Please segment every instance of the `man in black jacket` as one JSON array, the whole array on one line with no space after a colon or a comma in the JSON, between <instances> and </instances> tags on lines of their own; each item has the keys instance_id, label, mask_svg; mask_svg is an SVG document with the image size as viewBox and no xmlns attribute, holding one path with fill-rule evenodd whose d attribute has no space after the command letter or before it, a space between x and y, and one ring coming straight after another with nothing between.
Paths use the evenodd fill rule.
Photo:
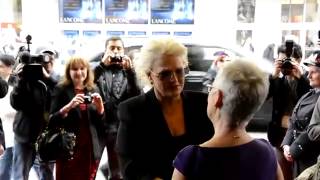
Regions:
<instances>
[{"instance_id":1,"label":"man in black jacket","mask_svg":"<svg viewBox=\"0 0 320 180\"><path fill-rule=\"evenodd\" d=\"M50 105L51 96L50 93L56 83L45 71L44 67L40 63L35 67L31 67L30 63L32 63L34 58L40 62L44 62L43 56L32 56L26 52L25 52L23 61L17 67L16 73L18 73L18 82L14 87L10 97L10 102L12 106L17 112L13 125L14 137L15 141L14 145L13 162L13 173L12 175L13 179L28 179L30 169L35 162L36 153L35 144L37 138L47 125L48 119L48 113ZM44 167L40 174L40 179L53 179L53 175L49 167ZM39 74L35 74L35 70L39 70ZM29 68L34 68L31 72Z\"/></svg>"},{"instance_id":2,"label":"man in black jacket","mask_svg":"<svg viewBox=\"0 0 320 180\"><path fill-rule=\"evenodd\" d=\"M107 148L108 156L108 164L109 168L105 165L103 165L101 170L105 176L112 180L121 179L121 175L118 161L118 157L115 151L115 145L119 123L117 115L118 104L123 101L129 98L140 94L141 90L138 85L136 80L136 76L133 67L132 60L128 56L124 55L124 45L122 39L118 37L112 37L106 40L105 47L105 51L104 55L101 60L100 64L94 69L95 77L95 81L99 89L104 102L106 118L105 120L106 130L105 128L106 136L105 143Z\"/></svg>"}]
</instances>

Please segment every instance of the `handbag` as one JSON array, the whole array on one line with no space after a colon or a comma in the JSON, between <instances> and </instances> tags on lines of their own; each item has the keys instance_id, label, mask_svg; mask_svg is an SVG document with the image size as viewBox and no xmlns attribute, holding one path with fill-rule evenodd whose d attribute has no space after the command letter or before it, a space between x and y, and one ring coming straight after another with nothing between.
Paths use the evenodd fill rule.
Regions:
<instances>
[{"instance_id":1,"label":"handbag","mask_svg":"<svg viewBox=\"0 0 320 180\"><path fill-rule=\"evenodd\" d=\"M37 140L36 145L36 149L39 155L41 160L46 162L50 161L54 161L58 159L60 159L69 160L73 158L74 150L74 148L76 144L76 136L74 133L65 131L65 129L63 128L54 128L52 129L46 128L40 135Z\"/></svg>"}]
</instances>

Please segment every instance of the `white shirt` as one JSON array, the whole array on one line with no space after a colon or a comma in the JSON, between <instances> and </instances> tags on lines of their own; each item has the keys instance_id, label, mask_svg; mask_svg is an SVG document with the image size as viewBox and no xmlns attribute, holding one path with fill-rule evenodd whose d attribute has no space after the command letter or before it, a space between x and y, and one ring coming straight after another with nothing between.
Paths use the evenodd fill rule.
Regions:
<instances>
[{"instance_id":1,"label":"white shirt","mask_svg":"<svg viewBox=\"0 0 320 180\"><path fill-rule=\"evenodd\" d=\"M0 113L0 117L2 121L3 128L5 139L6 148L11 147L13 147L14 143L14 138L13 125L14 117L15 119L16 110L12 108L11 104L10 103L10 95L13 88L14 87L10 86L9 85L8 92L4 98L0 99L0 106L1 108Z\"/></svg>"}]
</instances>

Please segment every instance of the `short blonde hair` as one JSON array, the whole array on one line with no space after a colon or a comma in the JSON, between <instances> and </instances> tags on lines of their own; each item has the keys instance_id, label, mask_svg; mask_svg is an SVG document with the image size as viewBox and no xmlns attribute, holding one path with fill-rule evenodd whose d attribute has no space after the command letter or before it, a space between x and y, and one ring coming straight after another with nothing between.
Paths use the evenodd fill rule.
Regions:
<instances>
[{"instance_id":1,"label":"short blonde hair","mask_svg":"<svg viewBox=\"0 0 320 180\"><path fill-rule=\"evenodd\" d=\"M175 56L182 57L183 61L184 67L188 67L187 52L187 48L182 44L174 39L170 38L163 38L161 39L153 39L151 40L142 47L140 52L137 58L133 61L136 73L137 73L138 80L140 81L141 85L150 85L150 82L148 77L155 61L159 61L165 55L171 55Z\"/></svg>"},{"instance_id":2,"label":"short blonde hair","mask_svg":"<svg viewBox=\"0 0 320 180\"><path fill-rule=\"evenodd\" d=\"M223 105L221 109L221 115L229 116L231 121L229 123L231 127L235 127L242 123L250 120L253 116L259 109L264 102L267 96L269 86L268 75L254 63L248 60L240 59L234 59L234 60L224 64L224 67L219 70L215 80L213 86L219 89L223 92Z\"/></svg>"},{"instance_id":3,"label":"short blonde hair","mask_svg":"<svg viewBox=\"0 0 320 180\"><path fill-rule=\"evenodd\" d=\"M84 87L86 87L88 91L94 89L95 85L94 84L94 76L89 63L87 60L81 57L71 57L68 61L66 65L64 75L62 80L60 84L64 85L62 86L67 86L73 84L70 74L70 70L74 67L78 65L83 65L87 70L87 76L84 82Z\"/></svg>"}]
</instances>

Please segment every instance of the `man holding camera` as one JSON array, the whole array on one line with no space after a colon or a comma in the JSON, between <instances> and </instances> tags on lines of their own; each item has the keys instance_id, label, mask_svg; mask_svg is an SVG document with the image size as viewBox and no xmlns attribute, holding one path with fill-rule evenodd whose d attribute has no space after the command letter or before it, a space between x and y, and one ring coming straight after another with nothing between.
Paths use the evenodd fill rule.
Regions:
<instances>
[{"instance_id":1,"label":"man holding camera","mask_svg":"<svg viewBox=\"0 0 320 180\"><path fill-rule=\"evenodd\" d=\"M45 62L45 55L32 55L28 52L23 52L20 58L20 63L17 67L16 72L18 76L18 83L15 85L11 94L10 101L12 106L17 112L13 125L14 137L13 168L13 179L28 179L30 169L34 164L40 179L44 179L48 180L53 179L53 164L41 163L35 160L37 156L35 146L36 141L41 132L43 131L47 124L48 120L48 114L51 98L50 92L53 89L57 82L53 80L45 69L43 65Z\"/></svg>"},{"instance_id":2,"label":"man holding camera","mask_svg":"<svg viewBox=\"0 0 320 180\"><path fill-rule=\"evenodd\" d=\"M117 117L117 112L118 104L123 101L129 98L140 94L141 90L136 80L136 76L133 67L132 61L129 57L124 54L124 43L120 37L111 37L106 40L105 47L105 52L103 56L99 65L94 69L95 77L95 81L99 89L104 102L106 118L105 121L105 131L106 133L105 144L107 148L108 156L108 164L103 165L101 169L106 178L114 180L120 179L122 178L119 165L118 158L117 154L115 150L115 146L119 121Z\"/></svg>"},{"instance_id":3,"label":"man holding camera","mask_svg":"<svg viewBox=\"0 0 320 180\"><path fill-rule=\"evenodd\" d=\"M297 102L300 97L311 89L309 82L305 73L300 65L302 54L301 47L297 44L292 41L288 40L278 48L278 57L279 58L275 59L273 72L269 78L270 83L269 92L268 98L273 98L272 120L269 123L267 135L270 142L276 149L278 161L282 169L284 176L286 180L292 179L291 163L285 160L283 156L282 150L280 146L283 139L287 130L289 123L289 119L292 113L293 109Z\"/></svg>"}]
</instances>

